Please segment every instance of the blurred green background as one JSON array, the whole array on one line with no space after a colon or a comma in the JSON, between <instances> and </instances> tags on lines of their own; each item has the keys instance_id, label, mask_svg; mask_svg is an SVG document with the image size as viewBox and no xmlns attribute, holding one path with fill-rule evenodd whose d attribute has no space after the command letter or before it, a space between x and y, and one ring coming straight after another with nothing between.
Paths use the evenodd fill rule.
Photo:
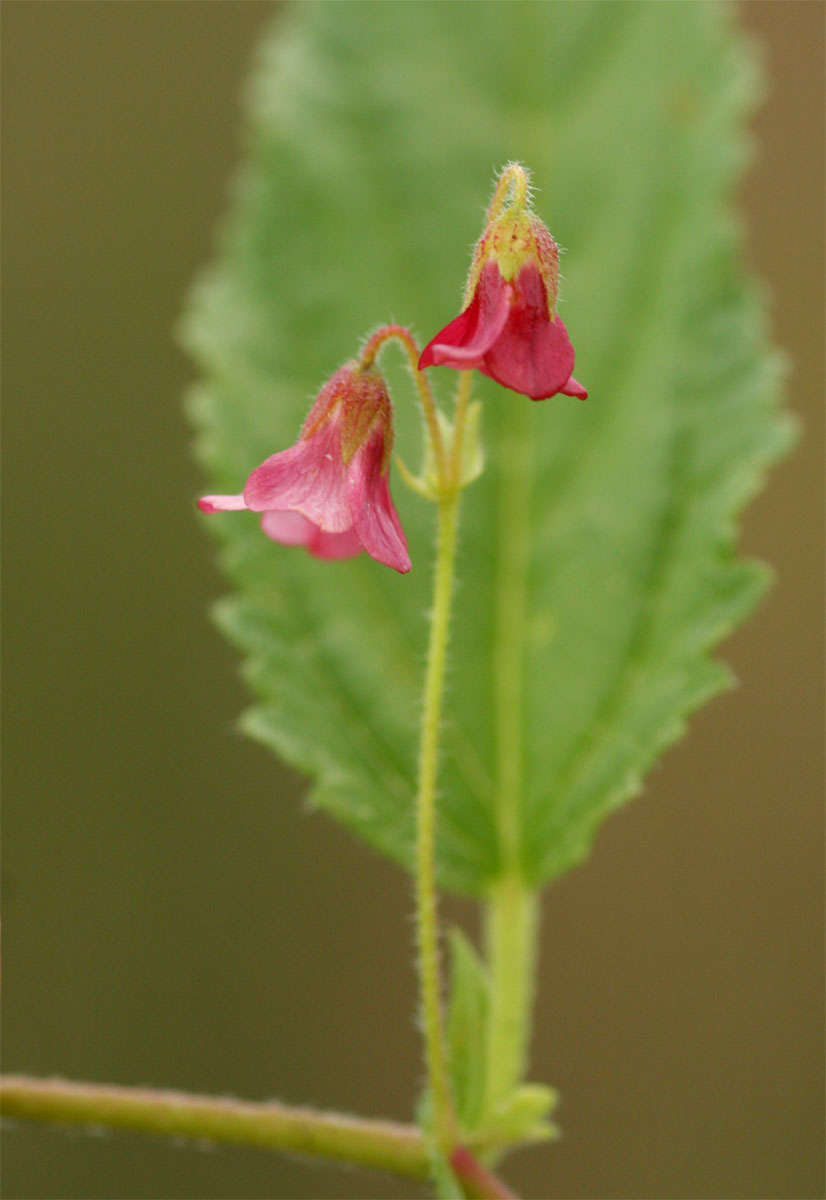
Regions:
<instances>
[{"instance_id":1,"label":"blurred green background","mask_svg":"<svg viewBox=\"0 0 826 1200\"><path fill-rule=\"evenodd\" d=\"M232 728L246 700L232 653L207 620L208 603L226 590L192 507L199 488L180 397L195 371L175 346L173 331L191 277L207 259L239 147L239 96L253 47L275 9L267 3L47 3L7 0L3 10L4 330L6 540L4 885L6 925L5 1070L283 1099L407 1118L419 1081L408 880L324 818L301 813L302 784ZM742 683L692 719L690 734L654 771L643 796L605 825L589 861L546 893L533 1075L561 1088L563 1141L513 1158L508 1177L530 1197L814 1197L823 1195L822 607L823 11L819 3L742 3L741 24L764 40L770 96L753 122L758 154L741 190L751 263L771 287L774 338L791 353L790 402L802 417L804 439L745 517L742 548L775 564L779 582L757 614L723 649ZM395 1180L262 1155L17 1125L4 1133L4 1195L10 1198L402 1197L421 1193ZM370 20L370 4L352 3L353 21Z\"/></svg>"}]
</instances>

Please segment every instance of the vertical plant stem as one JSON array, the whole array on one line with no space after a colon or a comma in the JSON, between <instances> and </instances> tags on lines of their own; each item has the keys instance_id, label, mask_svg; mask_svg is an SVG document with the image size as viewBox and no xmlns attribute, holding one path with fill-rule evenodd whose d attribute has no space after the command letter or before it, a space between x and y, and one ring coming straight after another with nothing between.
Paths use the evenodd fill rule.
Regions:
<instances>
[{"instance_id":1,"label":"vertical plant stem","mask_svg":"<svg viewBox=\"0 0 826 1200\"><path fill-rule=\"evenodd\" d=\"M490 896L486 918L486 944L491 983L491 1006L487 1048L486 1111L490 1113L522 1080L526 1069L534 991L535 962L538 927L538 903L536 891L514 876L506 876L495 884Z\"/></svg>"},{"instance_id":2,"label":"vertical plant stem","mask_svg":"<svg viewBox=\"0 0 826 1200\"><path fill-rule=\"evenodd\" d=\"M461 372L459 378L450 458L439 470L442 493L438 503L438 536L420 744L417 814L416 881L418 961L425 1054L436 1136L442 1150L448 1155L455 1143L457 1129L449 1083L442 1014L442 994L437 909L435 853L436 845L436 798L440 728L454 575L460 499L461 449L471 384L471 372Z\"/></svg>"},{"instance_id":3,"label":"vertical plant stem","mask_svg":"<svg viewBox=\"0 0 826 1200\"><path fill-rule=\"evenodd\" d=\"M496 637L494 662L497 777L496 815L502 848L504 874L519 874L521 870L521 815L523 756L523 698L527 609L527 589L531 539L530 502L533 464L528 409L514 404L500 433L499 524L498 535Z\"/></svg>"},{"instance_id":4,"label":"vertical plant stem","mask_svg":"<svg viewBox=\"0 0 826 1200\"><path fill-rule=\"evenodd\" d=\"M459 492L454 490L439 501L437 550L421 734L417 808L416 882L418 959L421 1009L428 1080L433 1110L434 1132L442 1150L449 1153L455 1138L455 1120L449 1086L441 1004L442 1003L435 872L436 798L439 738L458 522Z\"/></svg>"},{"instance_id":5,"label":"vertical plant stem","mask_svg":"<svg viewBox=\"0 0 826 1200\"><path fill-rule=\"evenodd\" d=\"M533 466L528 407L514 405L500 440L500 515L498 557L495 671L495 704L497 756L497 820L504 871L491 889L486 925L487 950L491 984L491 1002L486 1061L486 1111L490 1111L521 1080L526 1060L532 999L538 905L532 889L524 882L521 855L521 832L523 757L523 703L528 574L530 561L530 503Z\"/></svg>"}]
</instances>

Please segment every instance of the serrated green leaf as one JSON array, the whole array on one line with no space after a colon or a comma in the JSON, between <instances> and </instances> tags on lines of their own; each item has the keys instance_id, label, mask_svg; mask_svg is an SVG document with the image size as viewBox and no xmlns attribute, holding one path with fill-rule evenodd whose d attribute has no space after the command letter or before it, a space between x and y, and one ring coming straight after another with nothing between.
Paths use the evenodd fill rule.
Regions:
<instances>
[{"instance_id":1,"label":"serrated green leaf","mask_svg":"<svg viewBox=\"0 0 826 1200\"><path fill-rule=\"evenodd\" d=\"M566 250L561 310L577 349L577 376L590 390L586 405L562 396L537 405L479 378L473 389L484 404L487 471L466 493L440 791L439 854L442 882L470 893L483 893L502 865L494 801L503 775L503 723L517 715L515 754L524 787L519 852L524 873L536 883L553 877L584 855L600 818L634 792L654 758L682 732L687 715L729 681L708 652L750 609L766 583L765 571L734 558L735 517L791 434L776 410L778 359L768 351L761 303L741 274L738 230L723 206L745 158L744 114L756 90L752 62L724 11L711 4L492 3L300 4L281 14L263 48L250 91L247 157L214 267L195 291L184 334L205 376L191 406L211 487L235 492L258 461L293 442L314 391L379 322L401 319L427 338L453 316L495 167L516 158L533 168L538 210ZM250 513L210 517L237 593L220 607L221 625L244 653L246 677L259 698L244 727L314 779L311 799L400 863L410 861L419 698L429 602L433 507L397 484L395 492L415 568L403 579L366 558L328 565L267 541ZM407 462L419 462L419 419L409 381L388 352L400 451ZM495 707L504 669L512 673L511 718ZM444 367L429 373L445 401L456 375ZM496 655L507 611L509 649Z\"/></svg>"},{"instance_id":2,"label":"serrated green leaf","mask_svg":"<svg viewBox=\"0 0 826 1200\"><path fill-rule=\"evenodd\" d=\"M457 1116L464 1132L476 1130L482 1111L485 1089L485 1057L486 1031L489 1008L489 983L485 969L474 949L459 929L452 929L449 937L450 959L450 1000L447 1019L447 1039L452 1093Z\"/></svg>"}]
</instances>

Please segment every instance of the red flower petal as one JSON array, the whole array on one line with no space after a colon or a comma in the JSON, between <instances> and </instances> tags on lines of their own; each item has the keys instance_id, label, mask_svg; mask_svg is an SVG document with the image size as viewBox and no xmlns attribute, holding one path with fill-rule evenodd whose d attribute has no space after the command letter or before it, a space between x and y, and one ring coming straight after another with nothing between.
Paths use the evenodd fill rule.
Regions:
<instances>
[{"instance_id":1,"label":"red flower petal","mask_svg":"<svg viewBox=\"0 0 826 1200\"><path fill-rule=\"evenodd\" d=\"M342 460L339 434L333 419L322 422L314 434L286 450L273 455L251 473L244 490L244 498L250 510L259 511L291 509L302 514L315 524L329 532L341 532L353 526L345 491L346 469Z\"/></svg>"},{"instance_id":2,"label":"red flower petal","mask_svg":"<svg viewBox=\"0 0 826 1200\"><path fill-rule=\"evenodd\" d=\"M559 317L550 320L545 286L538 269L533 263L528 263L522 269L516 281L514 302L501 335L486 355L480 369L502 385L536 400L548 398L560 391L570 377L574 364L574 351L565 326Z\"/></svg>"},{"instance_id":3,"label":"red flower petal","mask_svg":"<svg viewBox=\"0 0 826 1200\"><path fill-rule=\"evenodd\" d=\"M349 530L339 533L331 533L317 528L306 544L309 552L318 558L326 560L336 560L349 558L361 553L365 549L354 530Z\"/></svg>"},{"instance_id":4,"label":"red flower petal","mask_svg":"<svg viewBox=\"0 0 826 1200\"><path fill-rule=\"evenodd\" d=\"M262 514L261 525L264 532L273 540L285 545L304 545L310 553L322 559L341 559L354 556L363 552L363 546L353 530L336 533L325 532L303 515L295 511L271 510Z\"/></svg>"},{"instance_id":5,"label":"red flower petal","mask_svg":"<svg viewBox=\"0 0 826 1200\"><path fill-rule=\"evenodd\" d=\"M582 400L587 399L588 393L586 389L571 376L570 376L564 387L559 390L563 394L573 396Z\"/></svg>"},{"instance_id":6,"label":"red flower petal","mask_svg":"<svg viewBox=\"0 0 826 1200\"><path fill-rule=\"evenodd\" d=\"M221 511L245 510L247 506L242 493L237 495L211 495L200 498L197 502L199 508L206 513L213 513Z\"/></svg>"},{"instance_id":7,"label":"red flower petal","mask_svg":"<svg viewBox=\"0 0 826 1200\"><path fill-rule=\"evenodd\" d=\"M248 508L260 514L263 533L282 544L305 546L309 553L323 559L348 558L365 551L377 560L405 574L411 566L404 535L390 495L387 476L389 452L393 437L390 399L383 379L374 372L364 374L356 363L348 363L331 378L319 394L295 445L268 458L251 473L242 495L202 497L198 505L206 512Z\"/></svg>"},{"instance_id":8,"label":"red flower petal","mask_svg":"<svg viewBox=\"0 0 826 1200\"><path fill-rule=\"evenodd\" d=\"M505 281L495 258L490 258L481 269L472 300L465 310L433 338L420 357L420 370L432 365L444 365L459 369L476 369L502 385L536 400L544 399L561 392L584 399L588 392L571 377L575 355L565 325L558 316L551 318L545 279L536 261L527 258L512 282Z\"/></svg>"},{"instance_id":9,"label":"red flower petal","mask_svg":"<svg viewBox=\"0 0 826 1200\"><path fill-rule=\"evenodd\" d=\"M261 520L261 526L265 534L273 540L285 545L295 545L306 546L317 530L317 526L307 518L300 513L287 510L271 510L262 513Z\"/></svg>"},{"instance_id":10,"label":"red flower petal","mask_svg":"<svg viewBox=\"0 0 826 1200\"><path fill-rule=\"evenodd\" d=\"M407 573L411 566L406 540L389 491L387 476L380 471L383 452L383 436L377 432L357 454L352 462L348 482L348 497L354 520L354 528L364 548L371 557L402 573Z\"/></svg>"},{"instance_id":11,"label":"red flower petal","mask_svg":"<svg viewBox=\"0 0 826 1200\"><path fill-rule=\"evenodd\" d=\"M483 358L500 336L508 321L513 289L504 280L496 264L491 261L483 269L470 305L431 340L422 353L419 363L420 369L433 365L445 365L463 369L482 369Z\"/></svg>"}]
</instances>

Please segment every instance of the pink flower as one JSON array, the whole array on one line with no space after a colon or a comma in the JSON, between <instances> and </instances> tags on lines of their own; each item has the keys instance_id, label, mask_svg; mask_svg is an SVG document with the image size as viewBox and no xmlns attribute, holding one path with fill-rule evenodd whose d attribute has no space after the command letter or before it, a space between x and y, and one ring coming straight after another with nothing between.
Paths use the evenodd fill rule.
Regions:
<instances>
[{"instance_id":1,"label":"pink flower","mask_svg":"<svg viewBox=\"0 0 826 1200\"><path fill-rule=\"evenodd\" d=\"M558 287L558 249L545 225L530 213L514 206L489 224L475 250L463 311L430 341L422 353L418 366L445 365L459 369L476 369L502 385L538 401L561 392L585 400L588 392L573 378L574 350L564 324L555 311Z\"/></svg>"},{"instance_id":2,"label":"pink flower","mask_svg":"<svg viewBox=\"0 0 826 1200\"><path fill-rule=\"evenodd\" d=\"M388 475L393 441L392 408L384 379L376 370L361 370L355 361L341 367L322 388L302 428L297 444L268 458L252 472L241 494L225 496L209 495L197 501L201 510L208 513L244 509L260 512L262 529L270 538L283 544L305 546L311 554L323 559L349 558L365 550L372 558L405 574L411 567L405 537L389 492Z\"/></svg>"}]
</instances>

